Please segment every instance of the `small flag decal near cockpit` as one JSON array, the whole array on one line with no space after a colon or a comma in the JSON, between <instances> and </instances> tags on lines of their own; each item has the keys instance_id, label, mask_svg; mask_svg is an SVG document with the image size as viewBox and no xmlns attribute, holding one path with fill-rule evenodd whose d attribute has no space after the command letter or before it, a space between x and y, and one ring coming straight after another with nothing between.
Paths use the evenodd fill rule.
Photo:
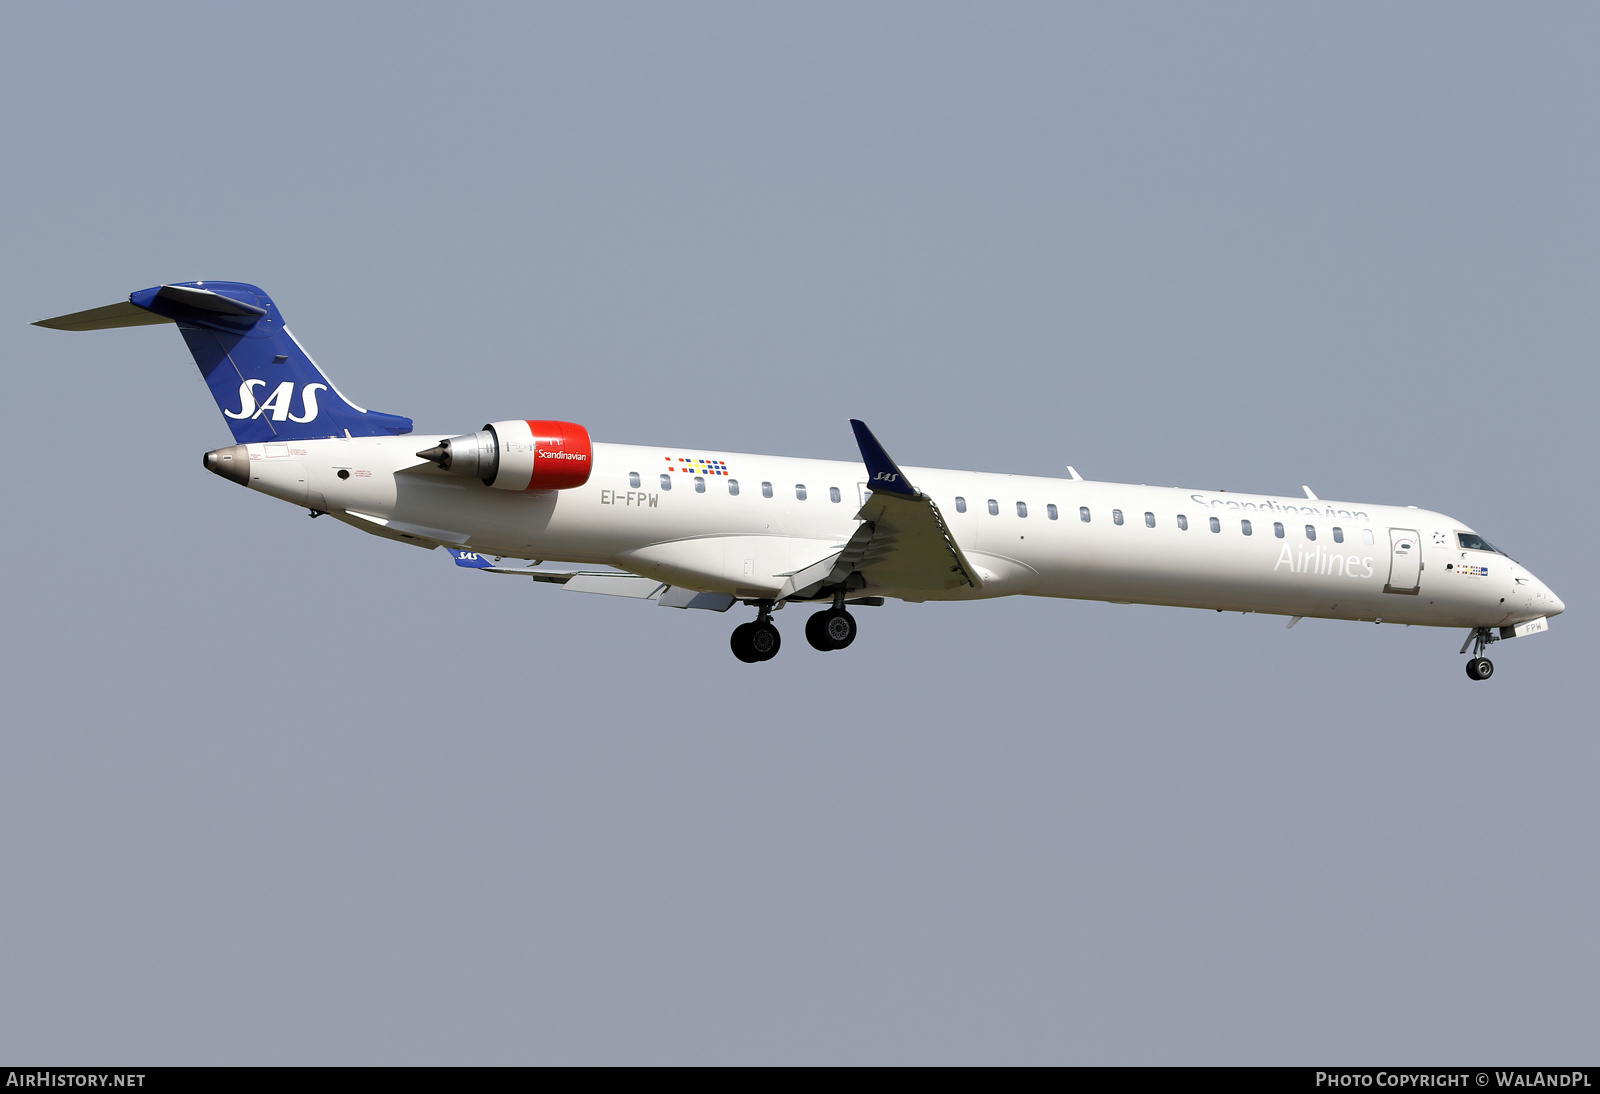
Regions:
<instances>
[{"instance_id":1,"label":"small flag decal near cockpit","mask_svg":"<svg viewBox=\"0 0 1600 1094\"><path fill-rule=\"evenodd\" d=\"M664 457L669 465L669 471L708 476L725 476L729 474L725 461L680 457Z\"/></svg>"}]
</instances>

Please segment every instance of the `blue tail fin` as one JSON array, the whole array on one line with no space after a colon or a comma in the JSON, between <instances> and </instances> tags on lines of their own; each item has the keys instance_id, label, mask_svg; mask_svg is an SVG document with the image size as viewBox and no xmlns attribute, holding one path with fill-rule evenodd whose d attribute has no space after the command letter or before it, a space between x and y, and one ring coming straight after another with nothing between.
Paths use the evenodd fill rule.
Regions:
<instances>
[{"instance_id":1,"label":"blue tail fin","mask_svg":"<svg viewBox=\"0 0 1600 1094\"><path fill-rule=\"evenodd\" d=\"M168 322L176 323L238 443L350 436L400 435L412 432L411 419L367 410L348 401L320 371L286 327L276 306L262 289L243 283L211 281L161 285L132 293L129 302L43 321L37 325L78 330Z\"/></svg>"}]
</instances>

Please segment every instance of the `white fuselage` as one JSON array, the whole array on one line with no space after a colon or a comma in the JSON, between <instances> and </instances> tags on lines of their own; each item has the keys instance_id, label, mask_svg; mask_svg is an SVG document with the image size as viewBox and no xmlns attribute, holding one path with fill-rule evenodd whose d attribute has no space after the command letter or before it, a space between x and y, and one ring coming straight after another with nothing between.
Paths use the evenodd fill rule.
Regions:
<instances>
[{"instance_id":1,"label":"white fuselage","mask_svg":"<svg viewBox=\"0 0 1600 1094\"><path fill-rule=\"evenodd\" d=\"M905 466L905 477L933 500L983 585L938 592L869 586L860 593L912 600L977 598L1017 594L1455 627L1500 627L1557 614L1564 605L1542 582L1502 553L1460 548L1458 534L1473 530L1446 515L1414 508ZM363 530L429 547L445 544L496 556L610 565L681 587L758 599L779 592L788 576L837 552L856 530L867 487L861 463L597 443L587 485L563 491L510 493L437 468L414 454L445 437L416 434L392 438L329 439L249 446L251 488L337 517Z\"/></svg>"}]
</instances>

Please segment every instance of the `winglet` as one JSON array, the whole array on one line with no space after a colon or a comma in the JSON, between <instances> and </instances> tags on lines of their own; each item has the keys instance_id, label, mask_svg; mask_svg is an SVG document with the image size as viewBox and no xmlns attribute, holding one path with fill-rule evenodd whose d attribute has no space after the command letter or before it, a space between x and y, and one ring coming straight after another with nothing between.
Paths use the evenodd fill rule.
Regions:
<instances>
[{"instance_id":1,"label":"winglet","mask_svg":"<svg viewBox=\"0 0 1600 1094\"><path fill-rule=\"evenodd\" d=\"M494 564L490 560L475 552L456 549L449 549L449 553L454 557L457 566L468 568L492 568Z\"/></svg>"},{"instance_id":2,"label":"winglet","mask_svg":"<svg viewBox=\"0 0 1600 1094\"><path fill-rule=\"evenodd\" d=\"M869 488L873 491L915 498L918 494L867 426L859 420L850 419L851 424L868 474Z\"/></svg>"}]
</instances>

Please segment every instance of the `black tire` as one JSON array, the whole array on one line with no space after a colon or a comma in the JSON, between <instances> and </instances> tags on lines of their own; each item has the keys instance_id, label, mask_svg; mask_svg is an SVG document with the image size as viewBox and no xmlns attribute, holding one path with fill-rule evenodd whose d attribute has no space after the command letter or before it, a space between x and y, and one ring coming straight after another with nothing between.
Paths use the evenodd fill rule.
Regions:
<instances>
[{"instance_id":1,"label":"black tire","mask_svg":"<svg viewBox=\"0 0 1600 1094\"><path fill-rule=\"evenodd\" d=\"M846 648L853 642L857 634L857 625L853 616L847 611L840 608L821 613L824 620L821 626L822 632L830 644L829 648L837 650Z\"/></svg>"},{"instance_id":2,"label":"black tire","mask_svg":"<svg viewBox=\"0 0 1600 1094\"><path fill-rule=\"evenodd\" d=\"M757 652L751 639L751 633L757 625L754 621L737 626L730 637L730 646L735 657L744 663L754 663L763 659Z\"/></svg>"},{"instance_id":3,"label":"black tire","mask_svg":"<svg viewBox=\"0 0 1600 1094\"><path fill-rule=\"evenodd\" d=\"M1474 680L1487 680L1493 675L1494 669L1492 662L1488 658L1478 657L1469 660L1466 667L1467 675Z\"/></svg>"},{"instance_id":4,"label":"black tire","mask_svg":"<svg viewBox=\"0 0 1600 1094\"><path fill-rule=\"evenodd\" d=\"M749 633L749 644L756 660L761 661L769 660L776 656L781 646L781 636L775 627L769 622L758 622L746 625L752 628Z\"/></svg>"},{"instance_id":5,"label":"black tire","mask_svg":"<svg viewBox=\"0 0 1600 1094\"><path fill-rule=\"evenodd\" d=\"M830 651L834 648L830 643L824 627L825 620L829 613L825 611L815 613L808 618L805 625L805 635L808 642L815 650L826 652Z\"/></svg>"}]
</instances>

